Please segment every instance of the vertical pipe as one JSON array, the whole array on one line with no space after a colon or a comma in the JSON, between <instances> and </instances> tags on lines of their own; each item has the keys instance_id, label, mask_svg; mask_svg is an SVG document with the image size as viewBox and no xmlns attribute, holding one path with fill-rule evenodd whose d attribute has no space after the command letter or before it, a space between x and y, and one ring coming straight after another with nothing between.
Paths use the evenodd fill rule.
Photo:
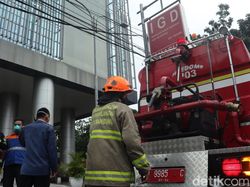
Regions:
<instances>
[{"instance_id":1,"label":"vertical pipe","mask_svg":"<svg viewBox=\"0 0 250 187\"><path fill-rule=\"evenodd\" d=\"M95 106L99 105L98 104L98 82L97 67L96 51L96 37L97 31L96 33L97 29L97 18L96 20L93 16L92 20L93 19L92 23L93 25L94 31L93 35L94 34L93 38L94 48L94 74L95 78L94 78L95 94ZM95 30L96 28L96 32Z\"/></svg>"},{"instance_id":2,"label":"vertical pipe","mask_svg":"<svg viewBox=\"0 0 250 187\"><path fill-rule=\"evenodd\" d=\"M44 34L45 32L44 37L44 49L43 53L47 54L48 52L48 33L49 35L48 27L49 21L48 20L44 20ZM46 17L48 17L48 15L43 15Z\"/></svg>"},{"instance_id":3,"label":"vertical pipe","mask_svg":"<svg viewBox=\"0 0 250 187\"><path fill-rule=\"evenodd\" d=\"M48 30L47 41L48 45L47 48L47 52L46 52L50 57L51 55L51 50L52 40L51 42L52 38L52 33L51 26L53 23L53 21L48 21ZM53 20L53 18L51 16L51 8L49 8L47 9L48 17L48 18Z\"/></svg>"},{"instance_id":4,"label":"vertical pipe","mask_svg":"<svg viewBox=\"0 0 250 187\"><path fill-rule=\"evenodd\" d=\"M18 24L17 37L17 41L15 42L20 43L21 42L22 44L21 40L22 42L22 37L20 33L21 31L22 23L24 23L24 21L22 19L23 12L21 11L19 11L19 18L17 24ZM23 7L22 3L21 6L20 4L21 8Z\"/></svg>"},{"instance_id":5,"label":"vertical pipe","mask_svg":"<svg viewBox=\"0 0 250 187\"><path fill-rule=\"evenodd\" d=\"M59 37L60 27L60 23L55 23L55 44L54 48L55 46L54 52L54 56L57 58L59 58L59 51L60 49L59 44L60 46ZM60 18L60 17L59 13L56 13L56 17L59 18ZM58 4L57 5L58 7Z\"/></svg>"},{"instance_id":6,"label":"vertical pipe","mask_svg":"<svg viewBox=\"0 0 250 187\"><path fill-rule=\"evenodd\" d=\"M6 9L5 5L1 4L0 5L1 12L0 21L0 29L1 27L0 31L0 35L3 36L4 28L4 26L6 18L4 16L5 10L6 12L5 7Z\"/></svg>"},{"instance_id":7,"label":"vertical pipe","mask_svg":"<svg viewBox=\"0 0 250 187\"><path fill-rule=\"evenodd\" d=\"M58 39L58 43L59 41L60 40L60 45L58 44L59 46L58 45L59 51L59 59L62 60L63 58L63 47L64 31L64 25L60 24L59 23L60 27L60 31L59 29L60 33L59 31L60 35L60 38ZM65 0L62 0L62 4L61 8L62 6L62 10L64 13L65 9ZM63 13L60 15L58 16L61 16L62 20L66 19L64 18L64 14Z\"/></svg>"},{"instance_id":8,"label":"vertical pipe","mask_svg":"<svg viewBox=\"0 0 250 187\"><path fill-rule=\"evenodd\" d=\"M8 7L6 9L5 20L6 18L6 31L5 29L6 33L5 31L5 37L8 38L9 26L10 22L11 12L12 8ZM12 6L12 2L9 3L11 3L10 6Z\"/></svg>"},{"instance_id":9,"label":"vertical pipe","mask_svg":"<svg viewBox=\"0 0 250 187\"><path fill-rule=\"evenodd\" d=\"M237 103L238 102L240 102L240 98L239 97L237 85L236 80L235 73L234 69L233 64L231 53L229 41L229 37L228 34L225 38L227 50L229 59L230 66L231 70L233 85L234 90Z\"/></svg>"},{"instance_id":10,"label":"vertical pipe","mask_svg":"<svg viewBox=\"0 0 250 187\"><path fill-rule=\"evenodd\" d=\"M36 49L36 43L38 36L38 32L37 34L38 30L37 31L38 27L38 21L39 17L35 16L34 21L33 37L32 46L32 47L35 51ZM35 2L37 3L34 5L35 8L39 8L39 2ZM35 10L34 9L34 13L35 13L39 15L39 11Z\"/></svg>"},{"instance_id":11,"label":"vertical pipe","mask_svg":"<svg viewBox=\"0 0 250 187\"><path fill-rule=\"evenodd\" d=\"M37 26L37 34L35 48L39 51L40 51L40 47L41 33L41 28L42 30L41 23L41 18L38 17ZM41 7L37 7L43 11L43 4L41 3L38 5ZM38 14L41 16L42 16L42 14L39 10Z\"/></svg>"},{"instance_id":12,"label":"vertical pipe","mask_svg":"<svg viewBox=\"0 0 250 187\"><path fill-rule=\"evenodd\" d=\"M17 18L20 18L20 11L19 10L15 10L15 12L13 16L14 16L13 20L14 28L13 34L14 33L13 41L16 42L18 41L19 33L18 34L20 24L21 23L17 21L20 20ZM22 6L20 3L19 6Z\"/></svg>"},{"instance_id":13,"label":"vertical pipe","mask_svg":"<svg viewBox=\"0 0 250 187\"><path fill-rule=\"evenodd\" d=\"M126 48L130 49L130 45L128 44L130 44L128 32L128 22L126 10L126 3L125 1L127 0L123 0L122 3L122 16L124 17L123 24L124 22L127 26L122 28L124 34L123 36L124 44L126 47ZM126 77L132 86L131 67L132 69L131 64L130 55L130 51L123 50L125 54L125 73Z\"/></svg>"},{"instance_id":14,"label":"vertical pipe","mask_svg":"<svg viewBox=\"0 0 250 187\"><path fill-rule=\"evenodd\" d=\"M43 19L41 19L41 24L40 22L41 27L40 34L41 32L40 41L40 52L43 53L45 46L44 42L45 40L45 20ZM41 6L42 11L44 11L44 4L42 4L42 8ZM43 15L43 13L40 14Z\"/></svg>"},{"instance_id":15,"label":"vertical pipe","mask_svg":"<svg viewBox=\"0 0 250 187\"><path fill-rule=\"evenodd\" d=\"M31 32L30 36L30 40L29 47L30 49L34 47L33 44L34 46L34 41L35 29L35 25L36 17L37 16L33 15L31 21L31 25L30 32ZM32 11L35 15L36 11L35 8L31 8L34 9ZM36 4L34 6L38 5L37 4L37 1Z\"/></svg>"},{"instance_id":16,"label":"vertical pipe","mask_svg":"<svg viewBox=\"0 0 250 187\"><path fill-rule=\"evenodd\" d=\"M180 81L181 67L181 65L179 61L176 65L177 65L177 77L176 75L177 79L177 83L181 82Z\"/></svg>"},{"instance_id":17,"label":"vertical pipe","mask_svg":"<svg viewBox=\"0 0 250 187\"><path fill-rule=\"evenodd\" d=\"M163 4L162 0L160 0L161 8L162 10L163 8Z\"/></svg>"},{"instance_id":18,"label":"vertical pipe","mask_svg":"<svg viewBox=\"0 0 250 187\"><path fill-rule=\"evenodd\" d=\"M118 63L119 65L118 60L119 60L117 54L118 53L117 48L118 47L114 46L115 49L114 50L115 59L116 69L116 74L119 75L119 71L118 70L119 66ZM116 9L115 4L116 3L112 1L112 11L113 9L112 14L113 14L112 17L113 15L113 20L116 21L116 14L114 10ZM113 28L114 32L117 32L115 25L116 24L113 24ZM115 37L113 42L116 42Z\"/></svg>"},{"instance_id":19,"label":"vertical pipe","mask_svg":"<svg viewBox=\"0 0 250 187\"><path fill-rule=\"evenodd\" d=\"M143 6L144 5L140 4L141 20L142 25L143 37L144 41L145 55L147 60L150 55L148 44L148 40L146 30L144 18L144 13ZM147 64L145 64L146 66L146 81L147 95L149 95L149 64L148 59L145 63Z\"/></svg>"},{"instance_id":20,"label":"vertical pipe","mask_svg":"<svg viewBox=\"0 0 250 187\"><path fill-rule=\"evenodd\" d=\"M120 47L116 46L114 46L115 50L116 67L116 71L117 75L122 75L121 68L122 70L121 62L122 64L121 59L121 52ZM119 16L119 10L118 3L117 1L113 1L113 18L114 22L120 23ZM115 24L113 24L114 28L114 32L116 33L120 33L120 27ZM116 37L114 39L115 41L114 42L119 45L123 45L121 44L121 40Z\"/></svg>"},{"instance_id":21,"label":"vertical pipe","mask_svg":"<svg viewBox=\"0 0 250 187\"><path fill-rule=\"evenodd\" d=\"M119 46L119 49L116 45L118 53L118 55L117 53L119 60L119 73L120 71L119 75L121 76L124 76L123 59L124 55L124 50L122 50ZM122 17L121 10L122 12L121 7L122 9L121 4L121 0L118 0L115 2L116 6L116 17L118 21L119 19L118 23L122 23L121 20ZM123 43L122 39L118 38L120 39L117 39L117 42L122 46L124 46ZM120 26L116 26L117 32L120 33L121 33L121 28ZM122 34L120 37L122 38Z\"/></svg>"},{"instance_id":22,"label":"vertical pipe","mask_svg":"<svg viewBox=\"0 0 250 187\"><path fill-rule=\"evenodd\" d=\"M24 45L28 44L29 30L29 26L31 15L27 13L24 13L24 19L25 23L22 35L23 35L23 43L22 41L23 45ZM26 11L30 12L30 6L28 6L27 7ZM30 5L30 2L32 1L29 0L28 3Z\"/></svg>"},{"instance_id":23,"label":"vertical pipe","mask_svg":"<svg viewBox=\"0 0 250 187\"><path fill-rule=\"evenodd\" d=\"M132 68L132 72L131 74L132 78L132 82L135 89L137 89L136 77L135 62L134 53L131 53L132 59L132 64L131 62ZM131 46L131 50L134 51L132 32L132 29L130 17L129 7L129 3L127 0L127 9L128 13L129 29L130 36Z\"/></svg>"},{"instance_id":24,"label":"vertical pipe","mask_svg":"<svg viewBox=\"0 0 250 187\"><path fill-rule=\"evenodd\" d=\"M55 42L55 30L56 24L57 23L53 22L50 24L52 25L51 32L51 47L50 54L54 59L55 57L55 50L54 48L56 43ZM56 17L56 12L57 14L58 10L52 10L51 13L53 17ZM56 3L57 2L53 1L54 5L54 7L56 7ZM56 18L50 18L54 20Z\"/></svg>"},{"instance_id":25,"label":"vertical pipe","mask_svg":"<svg viewBox=\"0 0 250 187\"><path fill-rule=\"evenodd\" d=\"M17 28L16 30L17 22L17 11L18 13L17 9L14 8L13 12L12 13L11 28L10 32L13 32L11 33L10 34L10 40L13 42L15 42L16 39L15 39L17 35L16 32ZM19 2L17 2L12 6L17 7L18 7Z\"/></svg>"},{"instance_id":26,"label":"vertical pipe","mask_svg":"<svg viewBox=\"0 0 250 187\"><path fill-rule=\"evenodd\" d=\"M133 51L133 46L131 32L131 28L129 15L129 11L128 0L124 0L124 10L125 22L128 26L124 29L125 33L125 37L127 42L126 46L127 48L131 48L131 51ZM131 85L133 85L133 89L135 87L133 79L135 77L131 74L133 74L133 65L134 65L131 59L133 58L133 53L126 51L127 64L127 71L126 69L128 79Z\"/></svg>"},{"instance_id":27,"label":"vertical pipe","mask_svg":"<svg viewBox=\"0 0 250 187\"><path fill-rule=\"evenodd\" d=\"M4 37L6 37L6 34L5 34L7 27L7 21L8 21L7 17L8 7L3 5L4 7L3 6L4 10L2 16L3 14L3 25L2 23L3 27L2 26L3 29L2 34L0 34Z\"/></svg>"},{"instance_id":28,"label":"vertical pipe","mask_svg":"<svg viewBox=\"0 0 250 187\"><path fill-rule=\"evenodd\" d=\"M211 54L210 47L209 43L210 45L210 41L211 40L207 39L207 44L206 42L207 46L207 49L208 59L210 71L211 82L212 86L214 100L216 97L215 88L214 83L214 79L213 72L212 63Z\"/></svg>"},{"instance_id":29,"label":"vertical pipe","mask_svg":"<svg viewBox=\"0 0 250 187\"><path fill-rule=\"evenodd\" d=\"M107 42L106 41L107 53L107 63L108 73L108 77L114 74L113 73L112 71L114 67L113 66L112 57L111 59L112 54L111 49L112 45ZM111 26L110 19L111 19L110 14L109 5L110 7L108 0L106 0L106 20L105 18L106 27L108 30L109 33L110 31ZM108 40L111 41L112 37L111 39L112 35L111 37L108 33L106 35Z\"/></svg>"},{"instance_id":30,"label":"vertical pipe","mask_svg":"<svg viewBox=\"0 0 250 187\"><path fill-rule=\"evenodd\" d=\"M210 41L208 37L206 42L207 46L207 49L208 59L210 71L211 82L212 86L213 94L213 99L216 99L216 95L214 81L213 69L211 56L210 45ZM215 117L217 121L219 117L218 111L215 107L214 114ZM215 122L216 128L217 129L219 129L219 127L218 123Z\"/></svg>"}]
</instances>

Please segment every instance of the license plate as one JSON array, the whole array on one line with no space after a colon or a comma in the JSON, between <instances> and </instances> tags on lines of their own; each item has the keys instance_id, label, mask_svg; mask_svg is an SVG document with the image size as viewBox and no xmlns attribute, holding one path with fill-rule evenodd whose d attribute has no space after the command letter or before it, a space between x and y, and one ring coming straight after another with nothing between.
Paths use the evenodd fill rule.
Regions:
<instances>
[{"instance_id":1,"label":"license plate","mask_svg":"<svg viewBox=\"0 0 250 187\"><path fill-rule=\"evenodd\" d=\"M185 181L185 169L184 167L180 167L178 168L151 168L147 179L146 182L151 183L184 183Z\"/></svg>"}]
</instances>

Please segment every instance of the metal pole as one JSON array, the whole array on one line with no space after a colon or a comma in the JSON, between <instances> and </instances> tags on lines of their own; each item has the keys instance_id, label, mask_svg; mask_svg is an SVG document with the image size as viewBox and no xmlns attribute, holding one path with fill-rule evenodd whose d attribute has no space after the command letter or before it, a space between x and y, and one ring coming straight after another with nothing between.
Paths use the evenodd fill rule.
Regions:
<instances>
[{"instance_id":1,"label":"metal pole","mask_svg":"<svg viewBox=\"0 0 250 187\"><path fill-rule=\"evenodd\" d=\"M60 24L59 26L58 24L58 28L61 30L58 30L57 41L58 55L59 59L62 60L63 58L63 49L64 45L63 47L64 43L64 24ZM65 1L62 1L62 6L61 4L62 10L63 11L65 11ZM58 17L63 19L64 21L65 17L64 19L64 14L59 14ZM58 43L60 43L60 47L58 44ZM59 5L58 5L59 7L61 6ZM60 33L60 37L59 35Z\"/></svg>"},{"instance_id":2,"label":"metal pole","mask_svg":"<svg viewBox=\"0 0 250 187\"><path fill-rule=\"evenodd\" d=\"M216 97L215 91L214 80L213 73L212 62L211 58L210 45L209 46L210 42L208 38L207 41L207 49L208 59L210 70L211 81L213 93L214 100Z\"/></svg>"},{"instance_id":3,"label":"metal pole","mask_svg":"<svg viewBox=\"0 0 250 187\"><path fill-rule=\"evenodd\" d=\"M236 80L235 73L233 65L233 63L230 49L229 40L229 36L227 35L225 39L226 43L226 45L228 53L229 61L231 70L233 85L234 90L237 103L238 102L240 102L240 100L238 92Z\"/></svg>"},{"instance_id":4,"label":"metal pole","mask_svg":"<svg viewBox=\"0 0 250 187\"><path fill-rule=\"evenodd\" d=\"M96 51L96 41L97 25L97 18L96 20L94 16L92 22L93 22L94 34L93 38L94 48L94 68L95 84L95 106L99 105L98 104L98 82L97 67Z\"/></svg>"},{"instance_id":5,"label":"metal pole","mask_svg":"<svg viewBox=\"0 0 250 187\"><path fill-rule=\"evenodd\" d=\"M137 89L136 77L135 62L134 53L131 53L132 57L132 61L131 65L132 63L132 69L131 67L132 71L131 75L132 77L132 85L134 85L134 88ZM134 51L133 40L132 33L132 29L130 15L129 8L129 4L128 4L129 2L127 1L127 8L128 14L129 30L130 35L131 47L132 51Z\"/></svg>"},{"instance_id":6,"label":"metal pole","mask_svg":"<svg viewBox=\"0 0 250 187\"><path fill-rule=\"evenodd\" d=\"M121 54L122 56L120 48L117 46L115 46L115 57L116 63L115 61L116 65L116 74L122 76L122 71L121 71L122 69ZM118 6L118 2L117 1L113 1L113 10L117 10L115 11L113 11L113 20L116 22L120 23L119 16ZM116 33L120 33L120 27L115 24L114 25L114 32ZM121 46L122 44L120 39L115 37L114 40L115 43L120 45Z\"/></svg>"},{"instance_id":7,"label":"metal pole","mask_svg":"<svg viewBox=\"0 0 250 187\"><path fill-rule=\"evenodd\" d=\"M108 65L107 63L108 71L108 76L109 76L113 75L113 71L111 71L115 68L113 68L112 51L111 49L113 47L107 43L109 42L106 42L107 52L107 59ZM109 11L110 13L110 3L109 5L107 0L106 1L106 17L105 21L106 25L106 28L108 28L108 32L110 32L111 29L109 28L112 28L111 25L112 24L110 20L111 20L111 17ZM106 36L109 41L112 41L112 36L110 36L107 32Z\"/></svg>"},{"instance_id":8,"label":"metal pole","mask_svg":"<svg viewBox=\"0 0 250 187\"><path fill-rule=\"evenodd\" d=\"M177 77L176 75L177 79L177 83L181 82L180 81L181 67L181 66L180 62L177 62Z\"/></svg>"},{"instance_id":9,"label":"metal pole","mask_svg":"<svg viewBox=\"0 0 250 187\"><path fill-rule=\"evenodd\" d=\"M207 42L207 47L208 59L210 70L210 74L212 87L213 93L213 99L216 99L216 95L214 81L213 69L211 56L210 45L210 41L208 37ZM214 115L217 121L219 118L218 109L216 108L215 107L214 114ZM219 129L219 127L218 123L215 123L216 127L216 129Z\"/></svg>"},{"instance_id":10,"label":"metal pole","mask_svg":"<svg viewBox=\"0 0 250 187\"><path fill-rule=\"evenodd\" d=\"M146 29L144 19L144 13L143 6L144 5L140 4L141 19L142 27L143 35L144 43L144 47L146 59L149 59L148 58L150 54L148 44ZM146 83L147 95L149 95L149 64L148 60L145 62L146 74Z\"/></svg>"},{"instance_id":11,"label":"metal pole","mask_svg":"<svg viewBox=\"0 0 250 187\"><path fill-rule=\"evenodd\" d=\"M160 0L161 8L162 10L163 8L163 4L162 0Z\"/></svg>"},{"instance_id":12,"label":"metal pole","mask_svg":"<svg viewBox=\"0 0 250 187\"><path fill-rule=\"evenodd\" d=\"M144 11L149 7L158 1L159 0L156 0L152 2L144 7L143 8ZM138 11L137 14L141 13L141 11Z\"/></svg>"},{"instance_id":13,"label":"metal pole","mask_svg":"<svg viewBox=\"0 0 250 187\"><path fill-rule=\"evenodd\" d=\"M160 13L167 9L175 4L179 2L179 0L176 1L165 7L159 11L149 17L144 20L144 23L157 15L159 15L159 13ZM142 22L137 25L139 26L143 23ZM142 10L138 11L141 12L141 11ZM145 11L145 6L144 9Z\"/></svg>"}]
</instances>

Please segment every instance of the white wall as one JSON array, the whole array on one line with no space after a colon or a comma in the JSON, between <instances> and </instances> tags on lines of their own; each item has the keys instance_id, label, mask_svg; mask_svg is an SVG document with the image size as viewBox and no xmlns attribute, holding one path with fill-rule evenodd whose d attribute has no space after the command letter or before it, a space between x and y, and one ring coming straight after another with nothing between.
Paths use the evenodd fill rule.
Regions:
<instances>
[{"instance_id":1,"label":"white wall","mask_svg":"<svg viewBox=\"0 0 250 187\"><path fill-rule=\"evenodd\" d=\"M94 53L93 36L70 26L64 26L63 61L64 62L78 68L88 72L94 74ZM107 64L107 51L106 42L101 40L96 37L96 43L97 65L97 73L99 77L106 78L108 73ZM106 4L105 0L79 0L91 11L98 12L98 14L105 15ZM81 15L75 15L81 19L82 19L91 24L89 15L85 14L66 2L66 7L65 11L71 14L73 13L66 9L68 8ZM98 21L101 21L105 25L104 19L98 17ZM73 24L77 24L66 18L64 19L68 22L70 22ZM90 27L89 24L85 26ZM94 31L88 31L93 32Z\"/></svg>"}]
</instances>

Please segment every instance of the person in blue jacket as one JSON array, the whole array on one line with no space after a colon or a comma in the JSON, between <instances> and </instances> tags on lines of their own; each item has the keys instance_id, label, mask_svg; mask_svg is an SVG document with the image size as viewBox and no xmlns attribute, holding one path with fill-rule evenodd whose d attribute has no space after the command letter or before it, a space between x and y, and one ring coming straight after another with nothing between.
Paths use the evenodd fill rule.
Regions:
<instances>
[{"instance_id":1,"label":"person in blue jacket","mask_svg":"<svg viewBox=\"0 0 250 187\"><path fill-rule=\"evenodd\" d=\"M26 150L26 156L22 165L21 170L21 176L20 187L32 187L33 185L36 187L50 187L50 176L55 176L57 169L57 159L56 140L55 133L52 125L48 124L50 117L50 111L46 108L40 108L36 114L36 121L24 127L21 133L20 138L21 143L25 146Z\"/></svg>"},{"instance_id":2,"label":"person in blue jacket","mask_svg":"<svg viewBox=\"0 0 250 187\"><path fill-rule=\"evenodd\" d=\"M21 131L21 129L23 125L23 121L19 119L18 119L14 121L14 128L13 130L14 132L6 137L6 141L7 149L4 158L4 164L3 183L3 187L13 187L14 179L16 180L16 183L18 187L19 187L20 183L20 169L24 159L25 155L25 149L21 144L19 140L19 135Z\"/></svg>"}]
</instances>

